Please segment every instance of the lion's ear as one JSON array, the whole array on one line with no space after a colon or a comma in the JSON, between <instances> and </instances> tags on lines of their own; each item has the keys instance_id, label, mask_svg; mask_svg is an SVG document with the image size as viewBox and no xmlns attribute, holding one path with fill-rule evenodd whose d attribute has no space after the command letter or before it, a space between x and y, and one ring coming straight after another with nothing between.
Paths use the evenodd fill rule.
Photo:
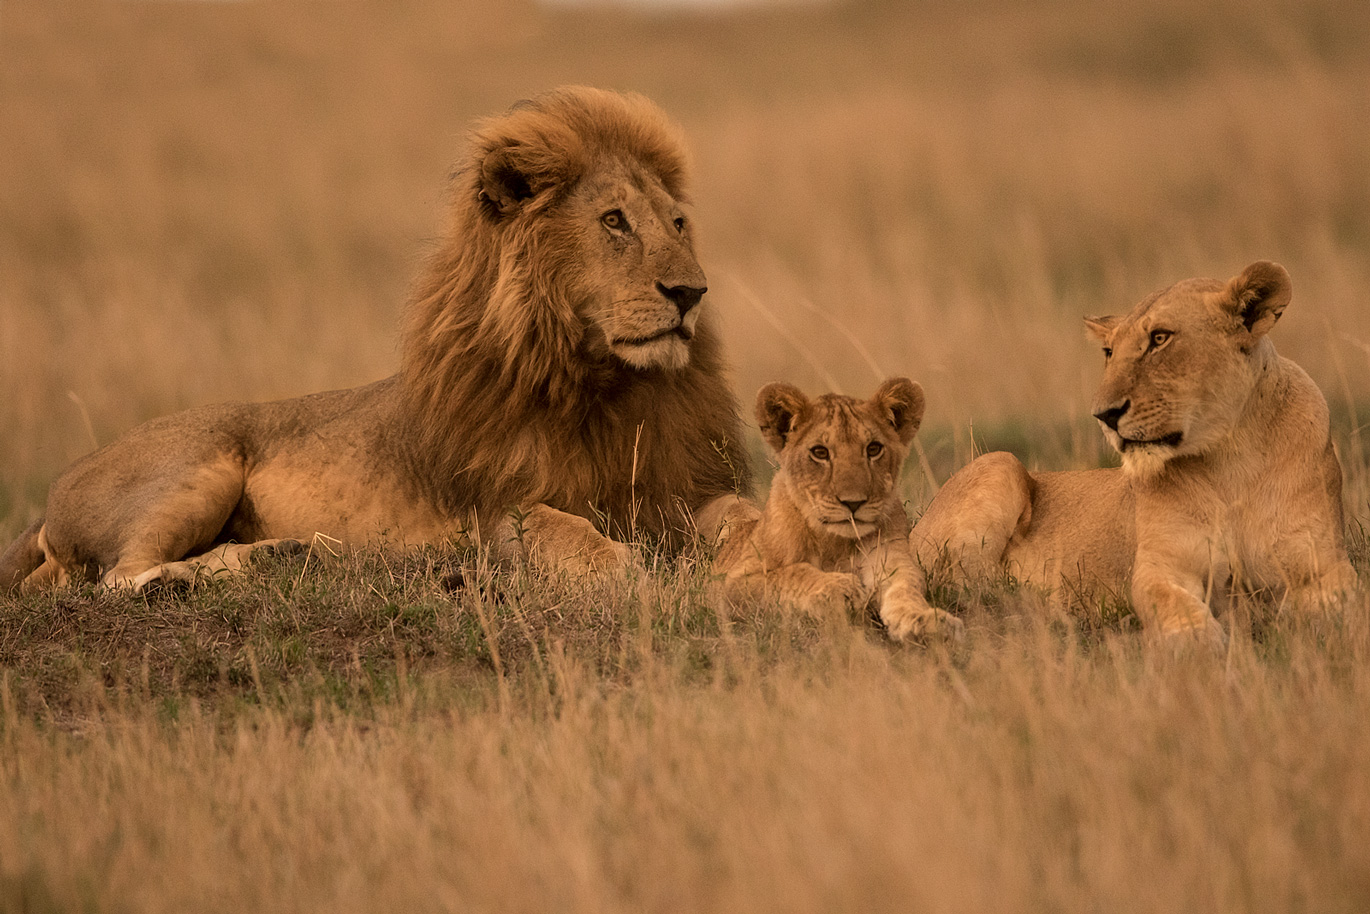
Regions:
<instances>
[{"instance_id":1,"label":"lion's ear","mask_svg":"<svg viewBox=\"0 0 1370 914\"><path fill-rule=\"evenodd\" d=\"M794 427L795 420L809 403L808 398L794 386L783 383L772 383L765 386L758 392L756 404L756 419L763 437L769 446L778 454L783 450L787 439Z\"/></svg>"},{"instance_id":2,"label":"lion's ear","mask_svg":"<svg viewBox=\"0 0 1370 914\"><path fill-rule=\"evenodd\" d=\"M1093 317L1085 316L1084 321L1088 335L1098 342L1105 343L1120 318L1116 316L1107 316Z\"/></svg>"},{"instance_id":3,"label":"lion's ear","mask_svg":"<svg viewBox=\"0 0 1370 914\"><path fill-rule=\"evenodd\" d=\"M481 162L479 198L499 216L510 216L527 200L534 196L534 188L530 178L515 152L516 147L507 146L497 148L488 153Z\"/></svg>"},{"instance_id":4,"label":"lion's ear","mask_svg":"<svg viewBox=\"0 0 1370 914\"><path fill-rule=\"evenodd\" d=\"M1292 298L1292 282L1288 273L1281 265L1268 261L1259 261L1250 265L1239 275L1229 281L1220 301L1222 307L1239 318L1254 340L1262 336L1275 325Z\"/></svg>"},{"instance_id":5,"label":"lion's ear","mask_svg":"<svg viewBox=\"0 0 1370 914\"><path fill-rule=\"evenodd\" d=\"M925 410L925 397L920 385L906 378L896 377L885 380L870 402L885 415L903 444L908 444L920 426Z\"/></svg>"},{"instance_id":6,"label":"lion's ear","mask_svg":"<svg viewBox=\"0 0 1370 914\"><path fill-rule=\"evenodd\" d=\"M540 133L531 133L522 139L511 136L502 137L491 145L480 159L479 172L479 197L494 217L502 218L515 214L530 201L557 187L571 184L578 173L579 153L578 138L568 132L552 131L549 126Z\"/></svg>"}]
</instances>

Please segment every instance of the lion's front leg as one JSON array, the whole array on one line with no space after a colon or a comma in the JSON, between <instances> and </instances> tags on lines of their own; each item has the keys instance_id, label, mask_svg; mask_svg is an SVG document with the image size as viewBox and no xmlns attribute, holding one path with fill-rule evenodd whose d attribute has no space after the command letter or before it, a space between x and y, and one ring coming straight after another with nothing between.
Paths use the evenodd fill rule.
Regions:
<instances>
[{"instance_id":1,"label":"lion's front leg","mask_svg":"<svg viewBox=\"0 0 1370 914\"><path fill-rule=\"evenodd\" d=\"M760 508L749 499L735 494L730 494L713 498L694 513L693 520L696 533L703 542L714 547L721 553L728 544L745 540L755 528L761 516Z\"/></svg>"},{"instance_id":2,"label":"lion's front leg","mask_svg":"<svg viewBox=\"0 0 1370 914\"><path fill-rule=\"evenodd\" d=\"M637 564L636 556L631 548L604 535L588 520L540 503L510 514L497 525L491 545L495 556L500 560L525 559L539 567L579 576L621 570Z\"/></svg>"}]
</instances>

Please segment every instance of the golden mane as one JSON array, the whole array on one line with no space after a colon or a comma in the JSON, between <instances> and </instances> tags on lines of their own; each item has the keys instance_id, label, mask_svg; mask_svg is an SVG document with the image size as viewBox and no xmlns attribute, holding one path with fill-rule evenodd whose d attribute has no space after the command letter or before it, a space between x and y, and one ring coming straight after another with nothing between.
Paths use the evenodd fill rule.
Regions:
<instances>
[{"instance_id":1,"label":"golden mane","mask_svg":"<svg viewBox=\"0 0 1370 914\"><path fill-rule=\"evenodd\" d=\"M581 346L586 327L577 312L577 295L588 283L575 226L557 216L555 206L605 160L630 160L650 172L676 200L684 200L685 160L678 131L647 98L568 86L519 105L475 129L467 158L455 174L447 235L418 286L404 329L401 373L404 434L422 494L450 512L472 507L483 517L532 500L583 516L599 515L606 532L639 531L673 539L685 526L686 503L750 488L734 399L723 380L718 339L707 314L701 318L687 367L676 371L635 369L616 360L590 357ZM492 174L524 204L523 219L501 219L501 203L488 192Z\"/></svg>"}]
</instances>

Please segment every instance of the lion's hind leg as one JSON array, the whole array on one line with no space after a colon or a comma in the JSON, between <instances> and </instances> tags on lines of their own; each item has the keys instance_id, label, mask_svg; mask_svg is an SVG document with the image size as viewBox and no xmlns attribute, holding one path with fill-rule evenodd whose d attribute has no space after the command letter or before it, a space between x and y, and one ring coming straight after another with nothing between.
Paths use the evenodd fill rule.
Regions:
<instances>
[{"instance_id":1,"label":"lion's hind leg","mask_svg":"<svg viewBox=\"0 0 1370 914\"><path fill-rule=\"evenodd\" d=\"M1010 540L1027 529L1032 517L1033 481L1023 464L1010 453L994 452L976 459L953 475L937 494L915 527L909 540L921 565L929 570L946 565L956 578L983 579L998 575Z\"/></svg>"},{"instance_id":2,"label":"lion's hind leg","mask_svg":"<svg viewBox=\"0 0 1370 914\"><path fill-rule=\"evenodd\" d=\"M46 556L41 544L41 534L45 519L40 517L24 530L14 542L0 554L0 594L9 592L23 585L32 586L29 582L46 564Z\"/></svg>"},{"instance_id":3,"label":"lion's hind leg","mask_svg":"<svg viewBox=\"0 0 1370 914\"><path fill-rule=\"evenodd\" d=\"M293 554L301 551L306 547L296 539L270 539L244 544L228 543L217 546L202 554L177 561L159 564L131 579L123 582L138 591L155 582L167 583L176 582L193 583L213 579L221 575L238 573L249 564L255 553L262 552L267 553Z\"/></svg>"},{"instance_id":4,"label":"lion's hind leg","mask_svg":"<svg viewBox=\"0 0 1370 914\"><path fill-rule=\"evenodd\" d=\"M245 469L241 457L231 449L197 453L181 451L159 461L142 455L122 453L112 448L58 483L50 500L43 545L47 558L70 573L85 576L87 569L100 568L100 582L107 586L137 587L168 572L154 573L161 566L198 556L216 546L226 524L244 497ZM144 463L130 467L129 462L140 455Z\"/></svg>"}]
</instances>

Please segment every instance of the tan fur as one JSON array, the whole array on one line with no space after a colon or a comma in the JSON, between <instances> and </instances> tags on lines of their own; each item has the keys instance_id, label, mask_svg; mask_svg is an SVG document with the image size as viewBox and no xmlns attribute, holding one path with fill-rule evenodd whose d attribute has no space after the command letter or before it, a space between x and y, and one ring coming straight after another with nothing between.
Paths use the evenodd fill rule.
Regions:
<instances>
[{"instance_id":1,"label":"tan fur","mask_svg":"<svg viewBox=\"0 0 1370 914\"><path fill-rule=\"evenodd\" d=\"M619 540L634 534L679 546L698 524L719 526L750 487L734 401L723 380L719 346L684 210L684 162L677 130L643 97L572 86L547 94L480 125L454 181L451 229L418 286L405 329L401 372L369 386L271 403L203 407L148 423L74 464L52 487L44 523L35 524L0 559L0 590L26 579L41 584L71 576L139 586L147 580L235 568L248 553L218 547L322 534L345 543L415 544L482 532L501 555L523 552L552 567L582 570L622 565L631 555Z\"/></svg>"},{"instance_id":2,"label":"tan fur","mask_svg":"<svg viewBox=\"0 0 1370 914\"><path fill-rule=\"evenodd\" d=\"M923 389L905 378L888 379L868 402L830 393L811 401L793 386L772 383L758 392L756 418L780 465L762 513L749 530L741 531L720 553L718 567L725 575L725 591L731 599L771 598L813 615L842 616L874 600L889 635L899 641L910 636L959 631L960 621L929 606L921 593L921 580L908 545L909 524L897 487L899 473L924 411Z\"/></svg>"},{"instance_id":3,"label":"tan fur","mask_svg":"<svg viewBox=\"0 0 1370 914\"><path fill-rule=\"evenodd\" d=\"M1236 592L1260 593L1307 608L1326 606L1358 584L1344 545L1341 471L1330 441L1328 407L1322 394L1301 367L1278 355L1267 335L1292 298L1288 273L1277 264L1258 261L1228 282L1188 279L1147 298L1125 316L1086 320L1091 333L1104 345L1107 361L1093 407L1108 440L1123 456L1123 470L1030 474L1009 454L986 455L955 474L920 519L912 539L925 566L947 558L964 573L1002 565L1019 575L1055 587L1062 575L1085 586L1121 587L1130 573L1133 605L1149 629L1165 634L1199 634L1219 642L1225 637L1210 608Z\"/></svg>"}]
</instances>

